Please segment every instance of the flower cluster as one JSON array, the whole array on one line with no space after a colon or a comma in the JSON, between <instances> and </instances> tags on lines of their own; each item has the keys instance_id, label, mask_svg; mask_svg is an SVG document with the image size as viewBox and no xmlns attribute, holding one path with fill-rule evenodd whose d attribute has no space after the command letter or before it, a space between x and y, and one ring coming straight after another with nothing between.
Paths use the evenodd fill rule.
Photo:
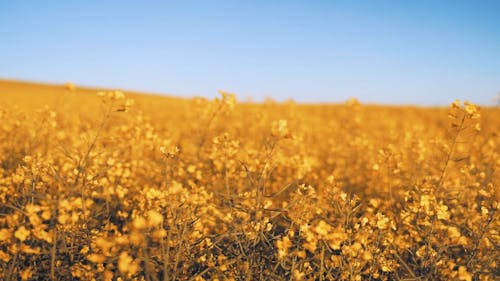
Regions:
<instances>
[{"instance_id":1,"label":"flower cluster","mask_svg":"<svg viewBox=\"0 0 500 281\"><path fill-rule=\"evenodd\" d=\"M49 105L36 110L25 100L8 101L0 110L0 234L0 280L474 280L496 280L499 274L500 244L498 203L500 199L500 128L498 108L480 108L471 103L455 101L449 108L428 108L365 106L353 98L343 105L300 105L293 102L256 104L237 103L233 94L220 90L221 97L211 101L200 98L189 100L125 94L120 91L104 91L92 96L68 83L53 96L56 103L45 97L38 102Z\"/></svg>"}]
</instances>

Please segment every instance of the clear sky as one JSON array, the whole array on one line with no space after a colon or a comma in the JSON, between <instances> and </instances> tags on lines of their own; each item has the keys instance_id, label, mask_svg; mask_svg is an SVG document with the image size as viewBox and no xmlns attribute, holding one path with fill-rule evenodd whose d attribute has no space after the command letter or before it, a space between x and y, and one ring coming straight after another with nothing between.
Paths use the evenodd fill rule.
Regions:
<instances>
[{"instance_id":1,"label":"clear sky","mask_svg":"<svg viewBox=\"0 0 500 281\"><path fill-rule=\"evenodd\" d=\"M78 85L99 86L189 96L199 95L213 97L218 89L233 91L243 101L249 96L258 101L269 95L278 100L290 98L302 102L341 102L352 96L366 102L402 104L445 105L458 98L482 104L492 104L492 99L500 90L500 1L469 0L334 1L201 1L34 1L0 0L0 78L62 83L69 80Z\"/></svg>"}]
</instances>

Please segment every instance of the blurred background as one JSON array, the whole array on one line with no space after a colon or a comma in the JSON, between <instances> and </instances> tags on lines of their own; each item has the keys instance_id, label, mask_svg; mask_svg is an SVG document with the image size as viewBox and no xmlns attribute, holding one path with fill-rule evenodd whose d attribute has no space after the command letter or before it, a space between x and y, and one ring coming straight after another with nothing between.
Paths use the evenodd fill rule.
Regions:
<instances>
[{"instance_id":1,"label":"blurred background","mask_svg":"<svg viewBox=\"0 0 500 281\"><path fill-rule=\"evenodd\" d=\"M268 96L280 101L292 98L300 103L341 102L355 96L362 102L392 104L447 105L457 98L485 105L494 105L493 99L500 90L500 1L381 1L74 1L14 1L0 0L0 78L55 83L70 81L79 86L105 87L190 97L195 96L213 97L220 88L235 93L240 100L262 101Z\"/></svg>"}]
</instances>

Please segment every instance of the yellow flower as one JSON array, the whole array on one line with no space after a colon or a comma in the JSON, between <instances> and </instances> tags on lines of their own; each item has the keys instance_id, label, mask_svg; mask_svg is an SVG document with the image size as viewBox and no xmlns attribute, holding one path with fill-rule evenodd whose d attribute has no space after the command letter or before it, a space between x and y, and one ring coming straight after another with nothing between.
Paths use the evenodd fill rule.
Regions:
<instances>
[{"instance_id":1,"label":"yellow flower","mask_svg":"<svg viewBox=\"0 0 500 281\"><path fill-rule=\"evenodd\" d=\"M448 232L448 236L451 238L459 238L461 235L460 230L456 227L451 226L453 227L448 227L447 232Z\"/></svg>"},{"instance_id":2,"label":"yellow flower","mask_svg":"<svg viewBox=\"0 0 500 281\"><path fill-rule=\"evenodd\" d=\"M28 216L33 215L31 214L35 214L41 210L40 206L32 204L27 204L25 207L25 211Z\"/></svg>"},{"instance_id":3,"label":"yellow flower","mask_svg":"<svg viewBox=\"0 0 500 281\"><path fill-rule=\"evenodd\" d=\"M144 240L144 234L138 231L134 231L132 232L131 232L128 239L131 244L137 246L141 244Z\"/></svg>"},{"instance_id":4,"label":"yellow flower","mask_svg":"<svg viewBox=\"0 0 500 281\"><path fill-rule=\"evenodd\" d=\"M464 108L467 113L472 117L470 118L476 119L480 118L479 108L475 105L467 101L465 102L464 103Z\"/></svg>"},{"instance_id":5,"label":"yellow flower","mask_svg":"<svg viewBox=\"0 0 500 281\"><path fill-rule=\"evenodd\" d=\"M458 280L463 281L472 281L472 275L467 271L466 267L462 266L461 265L458 269Z\"/></svg>"},{"instance_id":6,"label":"yellow flower","mask_svg":"<svg viewBox=\"0 0 500 281\"><path fill-rule=\"evenodd\" d=\"M124 93L121 91L117 91L119 90L111 92L111 95L110 93L111 98L117 100L124 99L125 97Z\"/></svg>"},{"instance_id":7,"label":"yellow flower","mask_svg":"<svg viewBox=\"0 0 500 281\"><path fill-rule=\"evenodd\" d=\"M63 225L67 223L71 218L67 213L64 212L58 216L58 222Z\"/></svg>"},{"instance_id":8,"label":"yellow flower","mask_svg":"<svg viewBox=\"0 0 500 281\"><path fill-rule=\"evenodd\" d=\"M30 231L23 226L21 226L15 231L14 236L22 242L26 240L30 235Z\"/></svg>"},{"instance_id":9,"label":"yellow flower","mask_svg":"<svg viewBox=\"0 0 500 281\"><path fill-rule=\"evenodd\" d=\"M125 274L133 275L139 271L139 265L135 262L134 262L132 257L126 252L122 252L119 257L118 262L118 267L119 271Z\"/></svg>"},{"instance_id":10,"label":"yellow flower","mask_svg":"<svg viewBox=\"0 0 500 281\"><path fill-rule=\"evenodd\" d=\"M331 226L326 223L325 221L321 220L314 229L317 234L321 237L326 237L327 235L331 230Z\"/></svg>"},{"instance_id":11,"label":"yellow flower","mask_svg":"<svg viewBox=\"0 0 500 281\"><path fill-rule=\"evenodd\" d=\"M113 275L114 275L112 271L106 270L103 273L103 277L104 281L112 281L113 279Z\"/></svg>"},{"instance_id":12,"label":"yellow flower","mask_svg":"<svg viewBox=\"0 0 500 281\"><path fill-rule=\"evenodd\" d=\"M7 241L11 236L11 232L7 229L0 229L0 241Z\"/></svg>"},{"instance_id":13,"label":"yellow flower","mask_svg":"<svg viewBox=\"0 0 500 281\"><path fill-rule=\"evenodd\" d=\"M27 245L23 244L21 244L20 248L21 252L28 254L40 254L41 250L40 247L37 247L33 248Z\"/></svg>"},{"instance_id":14,"label":"yellow flower","mask_svg":"<svg viewBox=\"0 0 500 281\"><path fill-rule=\"evenodd\" d=\"M93 263L104 263L104 262L106 259L107 258L103 255L99 254L91 254L87 256L87 260L88 260Z\"/></svg>"},{"instance_id":15,"label":"yellow flower","mask_svg":"<svg viewBox=\"0 0 500 281\"><path fill-rule=\"evenodd\" d=\"M236 103L236 96L232 93L227 92L222 90L219 90L219 94L220 94L222 98L222 102L231 110L233 109Z\"/></svg>"},{"instance_id":16,"label":"yellow flower","mask_svg":"<svg viewBox=\"0 0 500 281\"><path fill-rule=\"evenodd\" d=\"M149 226L153 227L161 225L164 219L162 214L154 210L150 210L149 212L148 210L148 222Z\"/></svg>"},{"instance_id":17,"label":"yellow flower","mask_svg":"<svg viewBox=\"0 0 500 281\"><path fill-rule=\"evenodd\" d=\"M98 237L95 243L101 250L104 254L108 254L109 250L114 246L114 243L109 241L106 239L102 237ZM81 252L84 254L88 252L89 249L84 247Z\"/></svg>"},{"instance_id":18,"label":"yellow flower","mask_svg":"<svg viewBox=\"0 0 500 281\"><path fill-rule=\"evenodd\" d=\"M196 166L194 165L190 165L187 167L187 171L190 173L194 173L196 170Z\"/></svg>"},{"instance_id":19,"label":"yellow flower","mask_svg":"<svg viewBox=\"0 0 500 281\"><path fill-rule=\"evenodd\" d=\"M489 213L489 212L488 208L487 208L483 206L481 208L481 214L484 215L488 215Z\"/></svg>"},{"instance_id":20,"label":"yellow flower","mask_svg":"<svg viewBox=\"0 0 500 281\"><path fill-rule=\"evenodd\" d=\"M1 250L0 251L0 261L2 261L6 263L10 261L11 257L9 254Z\"/></svg>"},{"instance_id":21,"label":"yellow flower","mask_svg":"<svg viewBox=\"0 0 500 281\"><path fill-rule=\"evenodd\" d=\"M166 230L163 229L159 229L157 230L153 232L152 231L151 237L155 239L161 239L167 236L167 234Z\"/></svg>"},{"instance_id":22,"label":"yellow flower","mask_svg":"<svg viewBox=\"0 0 500 281\"><path fill-rule=\"evenodd\" d=\"M368 251L363 251L363 254L361 256L364 261L369 261L373 258L372 254Z\"/></svg>"},{"instance_id":23,"label":"yellow flower","mask_svg":"<svg viewBox=\"0 0 500 281\"><path fill-rule=\"evenodd\" d=\"M460 107L460 101L461 100L457 99L451 104L451 108L454 109L459 109Z\"/></svg>"},{"instance_id":24,"label":"yellow flower","mask_svg":"<svg viewBox=\"0 0 500 281\"><path fill-rule=\"evenodd\" d=\"M276 241L276 243L278 250L278 258L282 259L288 255L289 248L293 245L292 244L288 236L284 236L282 239Z\"/></svg>"},{"instance_id":25,"label":"yellow flower","mask_svg":"<svg viewBox=\"0 0 500 281\"><path fill-rule=\"evenodd\" d=\"M133 260L131 256L126 252L122 252L119 257L118 264L118 268L122 273L126 273L129 271L129 267Z\"/></svg>"},{"instance_id":26,"label":"yellow flower","mask_svg":"<svg viewBox=\"0 0 500 281\"><path fill-rule=\"evenodd\" d=\"M392 269L388 264L384 264L381 266L381 270L384 272L391 272L392 270Z\"/></svg>"},{"instance_id":27,"label":"yellow flower","mask_svg":"<svg viewBox=\"0 0 500 281\"><path fill-rule=\"evenodd\" d=\"M377 228L382 229L380 230L387 229L389 225L389 218L388 218L384 215L380 213L377 213L376 215L377 219L376 226L377 224Z\"/></svg>"},{"instance_id":28,"label":"yellow flower","mask_svg":"<svg viewBox=\"0 0 500 281\"><path fill-rule=\"evenodd\" d=\"M29 267L23 270L19 273L20 276L23 281L31 279L33 275L33 272L31 267Z\"/></svg>"},{"instance_id":29,"label":"yellow flower","mask_svg":"<svg viewBox=\"0 0 500 281\"><path fill-rule=\"evenodd\" d=\"M437 210L437 215L438 219L446 220L450 219L450 215L448 211L448 207L445 205L441 203L438 207Z\"/></svg>"},{"instance_id":30,"label":"yellow flower","mask_svg":"<svg viewBox=\"0 0 500 281\"><path fill-rule=\"evenodd\" d=\"M33 230L33 235L38 239L44 240L45 241L49 243L52 243L53 234L46 231L42 229L38 228Z\"/></svg>"},{"instance_id":31,"label":"yellow flower","mask_svg":"<svg viewBox=\"0 0 500 281\"><path fill-rule=\"evenodd\" d=\"M132 225L135 229L140 230L147 228L148 222L147 224L147 220L144 217L140 216L138 216L133 220Z\"/></svg>"},{"instance_id":32,"label":"yellow flower","mask_svg":"<svg viewBox=\"0 0 500 281\"><path fill-rule=\"evenodd\" d=\"M71 92L75 91L76 87L72 82L66 82L64 85L64 87L66 90Z\"/></svg>"},{"instance_id":33,"label":"yellow flower","mask_svg":"<svg viewBox=\"0 0 500 281\"><path fill-rule=\"evenodd\" d=\"M305 273L300 271L296 269L293 272L293 276L294 280L299 281L303 280L303 279L305 275Z\"/></svg>"},{"instance_id":34,"label":"yellow flower","mask_svg":"<svg viewBox=\"0 0 500 281\"><path fill-rule=\"evenodd\" d=\"M342 243L347 239L347 234L341 229L336 229L336 231L331 232L328 236L328 243L331 248L335 250L340 250L341 248Z\"/></svg>"},{"instance_id":35,"label":"yellow flower","mask_svg":"<svg viewBox=\"0 0 500 281\"><path fill-rule=\"evenodd\" d=\"M291 135L288 128L288 124L287 120L279 120L272 123L271 134L275 137L285 138L289 138L292 136Z\"/></svg>"}]
</instances>

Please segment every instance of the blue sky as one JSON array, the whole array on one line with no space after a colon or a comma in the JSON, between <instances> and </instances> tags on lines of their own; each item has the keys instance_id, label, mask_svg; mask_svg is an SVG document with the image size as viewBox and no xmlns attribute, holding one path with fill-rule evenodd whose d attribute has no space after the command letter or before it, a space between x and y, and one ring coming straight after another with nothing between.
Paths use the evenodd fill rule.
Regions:
<instances>
[{"instance_id":1,"label":"blue sky","mask_svg":"<svg viewBox=\"0 0 500 281\"><path fill-rule=\"evenodd\" d=\"M218 89L233 91L242 101L250 96L259 101L268 95L278 100L290 98L300 102L341 102L352 96L364 102L400 104L445 105L458 98L482 104L492 104L492 99L500 90L500 1L428 1L424 0L378 1L191 1L14 1L0 0L0 78L62 83L69 80L79 85L107 87L189 96L215 96Z\"/></svg>"}]
</instances>

